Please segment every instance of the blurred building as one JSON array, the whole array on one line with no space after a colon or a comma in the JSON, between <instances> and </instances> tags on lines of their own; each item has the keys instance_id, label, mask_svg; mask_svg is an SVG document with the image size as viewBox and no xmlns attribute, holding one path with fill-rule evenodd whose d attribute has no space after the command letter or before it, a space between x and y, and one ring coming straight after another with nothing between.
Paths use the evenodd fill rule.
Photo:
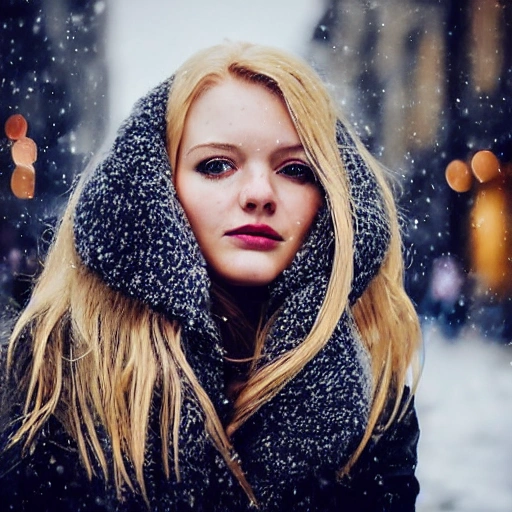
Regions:
<instances>
[{"instance_id":1,"label":"blurred building","mask_svg":"<svg viewBox=\"0 0 512 512\"><path fill-rule=\"evenodd\" d=\"M505 0L470 0L463 2L444 0L329 0L325 14L316 28L311 45L310 59L332 85L336 96L360 135L372 152L386 165L399 173L403 188L400 201L407 218L406 235L408 268L406 278L407 287L420 312L445 315L449 325L459 324L475 305L474 283L479 280L472 263L470 236L475 187L467 193L455 193L445 180L445 168L454 159L469 161L478 150L489 149L505 164L512 161L512 3ZM448 262L445 269L452 269L454 262L467 279L460 287L458 299L444 304L432 296L432 280L443 275L444 264L440 266L439 261ZM512 292L498 297L490 288L484 301L506 308ZM504 210L505 237L512 220L511 213ZM496 328L504 332L505 318L500 316ZM459 279L452 279L447 271L447 281L460 284Z\"/></svg>"},{"instance_id":2,"label":"blurred building","mask_svg":"<svg viewBox=\"0 0 512 512\"><path fill-rule=\"evenodd\" d=\"M36 272L38 245L46 226L52 224L66 198L75 175L82 170L94 151L102 141L107 122L107 74L105 59L106 2L91 0L3 0L0 15L0 120L2 131L0 135L0 297L18 307L26 299L31 282L25 275ZM3 132L4 122L14 113L22 114L28 120L28 136L37 143L38 157L34 165L36 172L35 196L31 200L19 200L11 193L10 182L14 167L10 152L11 144Z\"/></svg>"}]
</instances>

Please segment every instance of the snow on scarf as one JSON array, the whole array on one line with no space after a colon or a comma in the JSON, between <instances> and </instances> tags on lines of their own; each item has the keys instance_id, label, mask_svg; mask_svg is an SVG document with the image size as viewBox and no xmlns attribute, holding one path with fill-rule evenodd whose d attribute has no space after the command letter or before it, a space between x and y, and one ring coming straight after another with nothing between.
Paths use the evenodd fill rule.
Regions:
<instances>
[{"instance_id":1,"label":"snow on scarf","mask_svg":"<svg viewBox=\"0 0 512 512\"><path fill-rule=\"evenodd\" d=\"M85 265L98 273L107 285L180 322L183 327L183 338L191 365L222 416L227 404L223 391L223 349L217 327L210 313L209 279L205 262L174 190L166 149L165 116L171 78L157 87L139 102L120 130L111 150L87 179L79 200L74 220L74 231L77 250ZM317 479L326 472L330 474L343 466L363 435L369 408L370 371L368 358L358 340L350 317L347 313L342 316L332 337L321 352L277 395L260 409L236 434L233 441L248 477L264 509L280 509L286 496L294 496L307 479ZM323 299L331 268L334 234L328 210L324 207L319 213L308 237L289 268L270 286L271 299L282 307L269 335L262 361L269 361L297 345L310 330ZM363 162L343 124L338 124L338 145L348 174L355 207L354 274L350 298L351 304L361 295L380 267L389 243L389 229L380 194L373 175ZM197 427L197 411L192 407L184 411L181 434L183 447L180 462L185 485L181 487L191 503L204 495L204 486L214 478L222 479L230 509L234 510L236 486L228 485L229 476L220 457L216 457L216 470L202 456L199 446L205 446L205 432ZM311 495L294 504L301 510L311 506Z\"/></svg>"}]
</instances>

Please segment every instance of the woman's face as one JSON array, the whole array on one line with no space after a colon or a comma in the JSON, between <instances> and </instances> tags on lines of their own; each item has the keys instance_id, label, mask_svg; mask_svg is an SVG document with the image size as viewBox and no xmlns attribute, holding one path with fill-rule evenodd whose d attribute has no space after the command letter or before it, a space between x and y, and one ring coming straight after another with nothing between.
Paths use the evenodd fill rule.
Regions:
<instances>
[{"instance_id":1,"label":"woman's face","mask_svg":"<svg viewBox=\"0 0 512 512\"><path fill-rule=\"evenodd\" d=\"M322 198L295 128L281 99L260 85L237 79L228 79L206 90L192 105L187 117L178 156L175 177L176 190L207 263L215 275L233 285L256 286L266 285L276 278L291 262L302 243L322 202Z\"/></svg>"}]
</instances>

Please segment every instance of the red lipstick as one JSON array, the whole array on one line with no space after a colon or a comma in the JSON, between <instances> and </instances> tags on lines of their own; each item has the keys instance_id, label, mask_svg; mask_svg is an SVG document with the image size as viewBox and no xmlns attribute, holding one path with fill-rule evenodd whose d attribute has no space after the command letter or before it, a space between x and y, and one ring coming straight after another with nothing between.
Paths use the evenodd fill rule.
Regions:
<instances>
[{"instance_id":1,"label":"red lipstick","mask_svg":"<svg viewBox=\"0 0 512 512\"><path fill-rule=\"evenodd\" d=\"M258 224L256 225L245 225L226 232L225 235L231 237L244 248L250 250L259 250L266 251L274 249L278 244L284 240L281 235L269 226L264 224Z\"/></svg>"}]
</instances>

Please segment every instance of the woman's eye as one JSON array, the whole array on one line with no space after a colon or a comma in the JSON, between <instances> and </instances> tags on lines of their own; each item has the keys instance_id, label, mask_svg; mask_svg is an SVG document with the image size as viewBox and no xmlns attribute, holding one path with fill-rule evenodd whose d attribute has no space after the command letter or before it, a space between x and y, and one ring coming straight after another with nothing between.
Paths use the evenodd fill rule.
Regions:
<instances>
[{"instance_id":1,"label":"woman's eye","mask_svg":"<svg viewBox=\"0 0 512 512\"><path fill-rule=\"evenodd\" d=\"M315 182L316 180L315 176L312 169L308 165L299 163L292 163L286 165L279 169L278 174L282 174L286 176L294 179L302 183L309 182Z\"/></svg>"},{"instance_id":2,"label":"woman's eye","mask_svg":"<svg viewBox=\"0 0 512 512\"><path fill-rule=\"evenodd\" d=\"M211 177L215 177L220 176L231 170L235 168L233 164L227 160L214 158L216 159L208 159L201 162L196 166L196 170L200 173Z\"/></svg>"}]
</instances>

